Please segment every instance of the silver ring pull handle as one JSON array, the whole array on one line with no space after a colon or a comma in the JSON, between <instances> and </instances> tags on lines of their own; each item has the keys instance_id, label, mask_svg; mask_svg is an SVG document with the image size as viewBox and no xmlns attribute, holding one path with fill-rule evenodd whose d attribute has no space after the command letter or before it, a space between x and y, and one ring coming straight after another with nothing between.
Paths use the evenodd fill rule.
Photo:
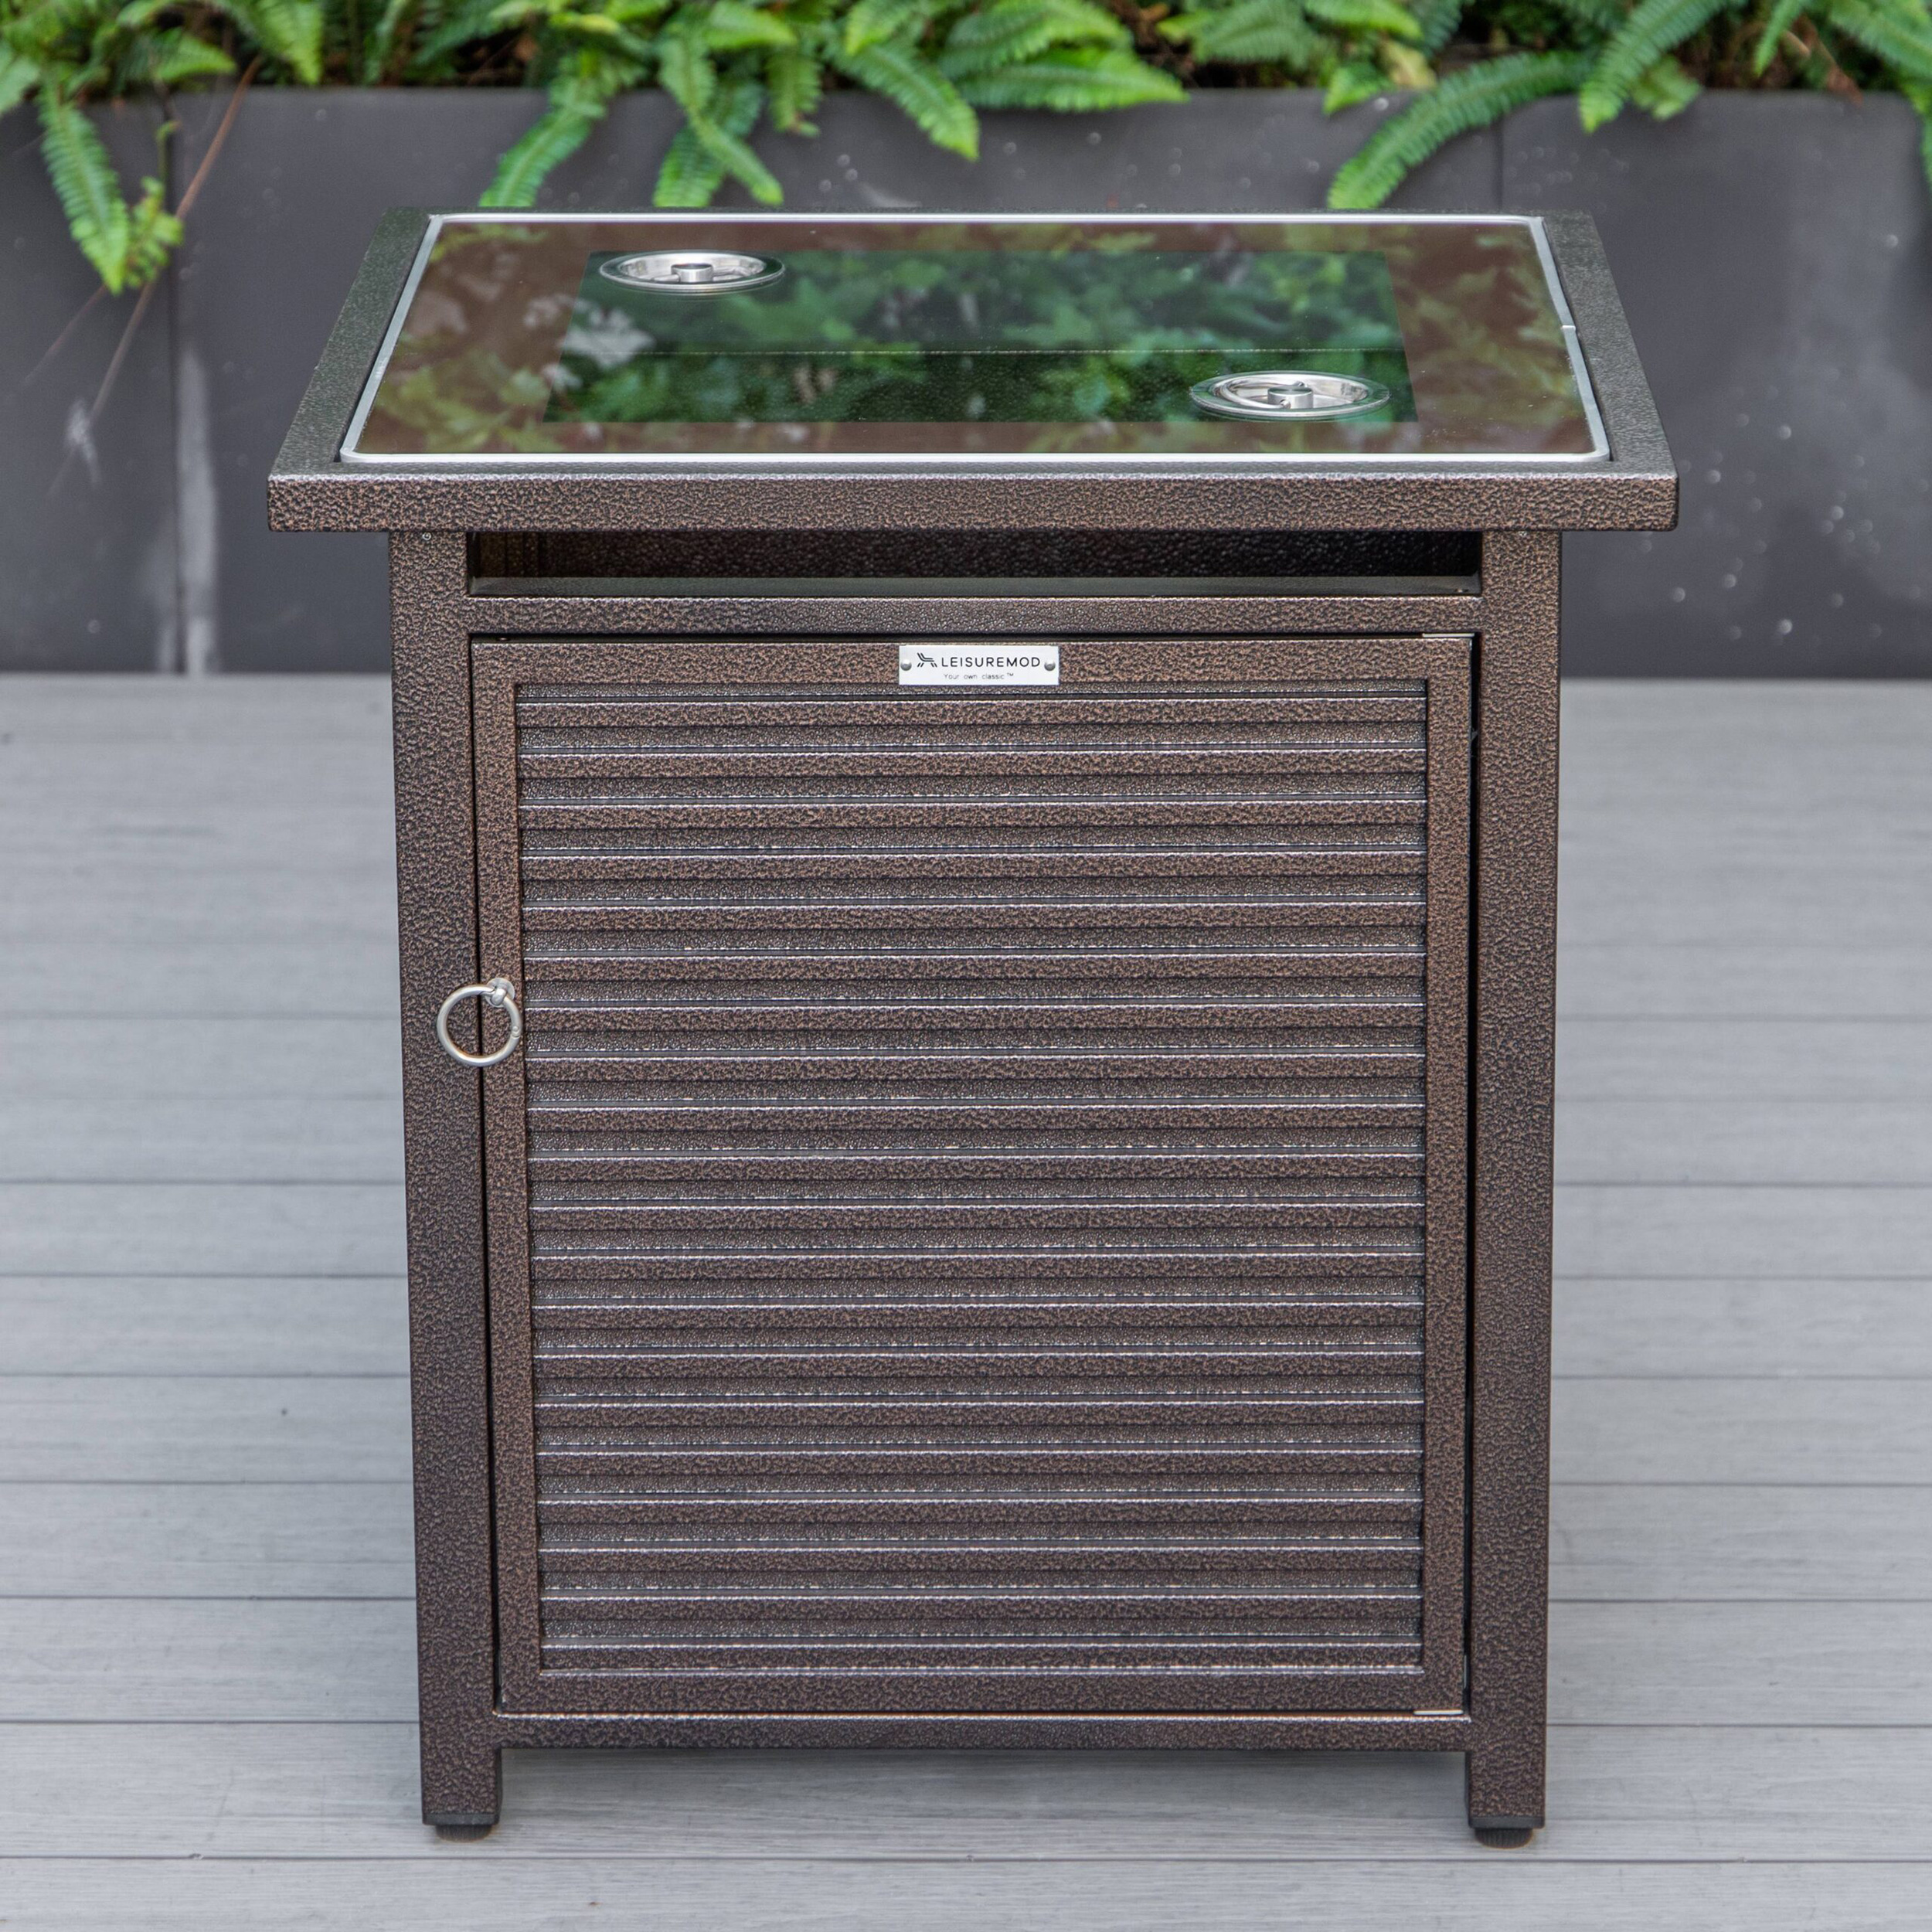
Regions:
<instances>
[{"instance_id":1,"label":"silver ring pull handle","mask_svg":"<svg viewBox=\"0 0 1932 1932\"><path fill-rule=\"evenodd\" d=\"M499 976L486 983L464 985L450 994L437 1011L435 1022L436 1036L445 1052L460 1063L478 1069L488 1069L506 1060L519 1045L522 1033L522 1016L514 995L515 989L508 980ZM471 1053L454 1043L449 1032L450 1015L461 1002L474 997L509 1015L509 1032L505 1042L494 1052L481 1054Z\"/></svg>"}]
</instances>

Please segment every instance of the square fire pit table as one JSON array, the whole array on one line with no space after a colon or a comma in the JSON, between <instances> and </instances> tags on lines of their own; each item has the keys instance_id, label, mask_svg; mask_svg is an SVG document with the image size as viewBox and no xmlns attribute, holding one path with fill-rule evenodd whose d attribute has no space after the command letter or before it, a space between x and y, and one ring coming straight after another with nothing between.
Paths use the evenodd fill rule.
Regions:
<instances>
[{"instance_id":1,"label":"square fire pit table","mask_svg":"<svg viewBox=\"0 0 1932 1932\"><path fill-rule=\"evenodd\" d=\"M1495 1842L1520 1842L1543 1818L1560 531L1668 526L1675 474L1586 219L433 215L400 213L382 226L270 483L278 528L390 532L425 1816L456 1832L493 1822L505 1745L1374 1747L1466 1753L1471 1822Z\"/></svg>"}]
</instances>

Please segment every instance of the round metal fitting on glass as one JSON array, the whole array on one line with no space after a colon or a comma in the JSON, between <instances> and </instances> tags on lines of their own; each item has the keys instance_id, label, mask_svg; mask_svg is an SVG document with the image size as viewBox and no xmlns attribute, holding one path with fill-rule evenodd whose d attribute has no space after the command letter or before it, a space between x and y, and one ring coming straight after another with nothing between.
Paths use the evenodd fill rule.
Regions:
<instances>
[{"instance_id":1,"label":"round metal fitting on glass","mask_svg":"<svg viewBox=\"0 0 1932 1932\"><path fill-rule=\"evenodd\" d=\"M519 1043L522 1031L522 1016L514 996L514 988L508 980L500 976L487 983L466 985L456 989L444 1000L436 1015L435 1028L437 1040L448 1055L463 1065L480 1069L491 1068L507 1059ZM510 1029L505 1042L492 1053L473 1054L454 1044L449 1032L449 1021L453 1011L462 1001L471 998L480 998L487 1005L508 1014Z\"/></svg>"},{"instance_id":2,"label":"round metal fitting on glass","mask_svg":"<svg viewBox=\"0 0 1932 1932\"><path fill-rule=\"evenodd\" d=\"M1229 375L1194 385L1189 392L1193 400L1204 411L1224 417L1277 421L1333 418L1362 413L1386 404L1391 393L1385 386L1365 379L1327 372L1291 371L1251 372Z\"/></svg>"},{"instance_id":3,"label":"round metal fitting on glass","mask_svg":"<svg viewBox=\"0 0 1932 1932\"><path fill-rule=\"evenodd\" d=\"M776 258L731 252L701 250L651 251L618 257L601 264L600 274L606 278L626 287L676 295L708 296L744 291L770 284L784 274L784 264Z\"/></svg>"}]
</instances>

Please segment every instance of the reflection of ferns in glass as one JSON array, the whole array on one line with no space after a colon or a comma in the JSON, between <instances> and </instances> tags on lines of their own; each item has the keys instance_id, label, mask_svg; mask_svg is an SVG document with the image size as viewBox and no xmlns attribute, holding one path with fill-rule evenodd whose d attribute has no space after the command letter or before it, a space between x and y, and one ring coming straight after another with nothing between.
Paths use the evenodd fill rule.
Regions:
<instances>
[{"instance_id":1,"label":"reflection of ferns in glass","mask_svg":"<svg viewBox=\"0 0 1932 1932\"><path fill-rule=\"evenodd\" d=\"M1287 251L1225 257L1136 249L1125 236L1123 252L973 250L813 254L767 294L730 304L665 306L670 298L616 288L590 263L564 342L547 419L553 422L1186 421L1195 420L1190 385L1224 373L1281 364L1367 376L1390 388L1398 420L1411 413L1405 357L1387 268L1377 253Z\"/></svg>"},{"instance_id":2,"label":"reflection of ferns in glass","mask_svg":"<svg viewBox=\"0 0 1932 1932\"><path fill-rule=\"evenodd\" d=\"M923 352L745 356L653 355L596 374L566 356L562 382L545 415L549 423L789 423L941 422L1039 423L1196 421L1199 413L1189 396L1191 385L1227 373L1269 368L1281 359L1259 352L1164 351L1094 352L1012 355ZM1400 353L1317 351L1299 353L1298 367L1370 378L1389 388L1396 400L1385 414L1400 420L1413 417Z\"/></svg>"}]
</instances>

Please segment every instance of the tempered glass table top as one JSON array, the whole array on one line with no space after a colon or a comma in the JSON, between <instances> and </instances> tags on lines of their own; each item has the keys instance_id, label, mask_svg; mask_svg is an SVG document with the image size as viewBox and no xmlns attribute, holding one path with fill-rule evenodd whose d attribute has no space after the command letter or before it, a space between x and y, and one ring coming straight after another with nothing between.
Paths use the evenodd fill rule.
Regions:
<instances>
[{"instance_id":1,"label":"tempered glass table top","mask_svg":"<svg viewBox=\"0 0 1932 1932\"><path fill-rule=\"evenodd\" d=\"M919 463L1581 461L1607 454L1600 421L1540 224L1520 217L1002 217L463 215L433 218L342 451L348 460L379 464Z\"/></svg>"}]
</instances>

